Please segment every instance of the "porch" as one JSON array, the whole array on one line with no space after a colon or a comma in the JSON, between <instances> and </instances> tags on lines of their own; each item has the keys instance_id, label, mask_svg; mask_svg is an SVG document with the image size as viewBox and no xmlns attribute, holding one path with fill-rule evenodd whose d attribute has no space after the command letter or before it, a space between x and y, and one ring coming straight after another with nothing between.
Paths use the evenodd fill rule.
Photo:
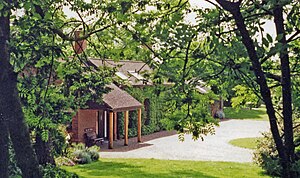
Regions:
<instances>
[{"instance_id":1,"label":"porch","mask_svg":"<svg viewBox=\"0 0 300 178\"><path fill-rule=\"evenodd\" d=\"M107 87L111 88L111 91L103 96L103 104L100 104L92 102L88 103L89 107L88 109L80 109L72 120L72 134L73 132L72 141L75 142L85 142L86 140L84 136L87 129L95 132L98 138L103 138L107 142L108 140L108 148L113 150L115 140L120 139L120 132L118 129L119 122L118 113L124 113L124 143L123 145L127 146L129 142L128 139L129 112L129 111L133 111L137 112L137 142L142 142L141 133L141 128L142 122L141 118L142 112L142 104L139 102L125 91L113 84L112 84Z\"/></svg>"}]
</instances>

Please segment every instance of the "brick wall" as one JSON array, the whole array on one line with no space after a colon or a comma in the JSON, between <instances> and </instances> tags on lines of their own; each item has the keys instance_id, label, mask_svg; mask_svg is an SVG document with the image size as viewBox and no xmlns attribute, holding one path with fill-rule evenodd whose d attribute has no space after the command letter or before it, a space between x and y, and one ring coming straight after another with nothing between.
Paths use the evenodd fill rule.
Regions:
<instances>
[{"instance_id":1,"label":"brick wall","mask_svg":"<svg viewBox=\"0 0 300 178\"><path fill-rule=\"evenodd\" d=\"M76 114L72 119L72 136L71 138L72 142L78 142L78 111Z\"/></svg>"},{"instance_id":2,"label":"brick wall","mask_svg":"<svg viewBox=\"0 0 300 178\"><path fill-rule=\"evenodd\" d=\"M77 139L79 142L84 142L84 129L88 128L92 128L95 132L97 129L97 124L98 114L98 110L86 109L79 109L77 115L78 126L77 128L78 132Z\"/></svg>"}]
</instances>

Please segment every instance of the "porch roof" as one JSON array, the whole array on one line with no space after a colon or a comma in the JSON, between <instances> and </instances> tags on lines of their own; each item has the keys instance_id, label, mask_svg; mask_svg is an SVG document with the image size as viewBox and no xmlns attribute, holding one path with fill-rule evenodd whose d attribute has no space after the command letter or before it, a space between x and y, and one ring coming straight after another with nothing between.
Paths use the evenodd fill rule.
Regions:
<instances>
[{"instance_id":1,"label":"porch roof","mask_svg":"<svg viewBox=\"0 0 300 178\"><path fill-rule=\"evenodd\" d=\"M103 95L103 101L108 108L113 111L119 111L134 110L142 107L142 104L133 97L130 95L125 91L121 89L114 84L111 84L107 86L112 89L111 90L109 93Z\"/></svg>"}]
</instances>

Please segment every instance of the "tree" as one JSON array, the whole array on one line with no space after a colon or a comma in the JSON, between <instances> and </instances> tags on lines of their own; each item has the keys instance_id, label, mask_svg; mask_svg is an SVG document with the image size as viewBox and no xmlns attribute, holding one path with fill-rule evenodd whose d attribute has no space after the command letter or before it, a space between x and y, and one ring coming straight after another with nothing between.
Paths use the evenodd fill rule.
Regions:
<instances>
[{"instance_id":1,"label":"tree","mask_svg":"<svg viewBox=\"0 0 300 178\"><path fill-rule=\"evenodd\" d=\"M4 4L2 3L0 15L0 21L1 25L0 30L0 56L1 54L0 63L0 99L1 131L1 137L1 141L4 141L1 145L1 165L3 164L0 171L4 177L8 177L8 136L11 138L16 155L18 165L22 171L24 177L41 177L39 169L37 160L31 144L28 129L25 123L24 117L21 106L18 94L17 85L17 75L14 73L12 65L10 64L9 45L8 47L10 36L10 23L11 9L15 6L11 1L7 0Z\"/></svg>"},{"instance_id":2,"label":"tree","mask_svg":"<svg viewBox=\"0 0 300 178\"><path fill-rule=\"evenodd\" d=\"M250 110L254 107L259 103L259 99L258 98L252 90L252 89L246 86L242 85L238 85L231 89L235 91L235 96L231 99L232 107L242 107L244 106L249 107Z\"/></svg>"},{"instance_id":3,"label":"tree","mask_svg":"<svg viewBox=\"0 0 300 178\"><path fill-rule=\"evenodd\" d=\"M75 55L70 44L77 43L82 40L88 40L93 42L90 37L96 34L105 44L104 36L113 34L113 30L125 25L135 13L144 8L147 2L121 1L94 1L90 2L80 1L73 2L69 1L14 1L8 0L0 3L1 17L1 50L0 95L1 137L1 167L1 177L7 177L8 139L12 140L18 164L24 177L40 177L37 160L31 145L28 129L25 120L35 134L35 149L40 164L53 163L53 158L51 154L49 145L58 125L72 118L67 111L71 109L75 110L80 107L85 107L88 100L95 100L100 101L103 93L107 92L105 85L111 81L110 77L114 71L105 67L97 69L89 66L87 60L89 49L81 54ZM80 19L66 19L62 9L65 4L77 13ZM74 31L81 25L83 34L78 38L73 36ZM94 53L101 57L107 57L98 53L97 46L91 42L91 46L95 48ZM108 45L115 42L110 38ZM19 14L15 12L20 10L24 13ZM94 18L88 24L89 18ZM21 105L19 95L23 106L23 112ZM56 80L61 81L54 84ZM107 30L112 30L109 34ZM10 39L10 35L15 37Z\"/></svg>"},{"instance_id":4,"label":"tree","mask_svg":"<svg viewBox=\"0 0 300 178\"><path fill-rule=\"evenodd\" d=\"M298 110L296 97L293 104L292 93L293 87L294 93L298 93L296 84L299 76L299 69L297 64L299 60L299 2L290 0L286 1L274 0L265 1L239 0L216 0L217 3L207 0L217 8L213 9L200 9L189 6L187 1L175 1L171 3L163 1L154 5L156 9L149 13L148 17L154 19L149 25L153 30L152 36L147 28L138 23L136 33L142 35L138 39L147 36L148 41L140 40L143 44L157 44L157 47L148 47L160 61L156 66L160 66L157 73L176 83L177 89L174 96L179 93L188 95L178 97L180 102L190 101L188 93L194 89L188 89L189 85L193 88L200 79L208 83L220 83L225 87L222 79L210 80L226 76L226 80L242 80L247 86L252 88L259 98L263 100L266 106L272 133L279 155L282 168L282 177L297 177L296 173L292 168L298 159L295 154L295 148L293 130L293 109ZM273 20L276 32L275 40L268 32L264 32L263 24L268 20ZM191 12L197 13L196 24L190 24L184 20L185 15ZM278 122L282 117L284 127L283 132L279 129ZM293 86L291 76L295 80ZM276 104L282 99L282 104ZM185 107L186 112L191 111Z\"/></svg>"},{"instance_id":5,"label":"tree","mask_svg":"<svg viewBox=\"0 0 300 178\"><path fill-rule=\"evenodd\" d=\"M282 141L277 123L277 119L272 101L271 92L266 80L266 77L262 68L262 62L259 57L253 41L245 23L245 15L242 14L241 7L244 5L242 1L232 2L221 0L217 0L221 7L230 13L236 24L238 31L240 32L241 40L245 46L252 64L253 70L256 76L256 80L260 87L260 92L264 102L265 102L273 136L279 155L283 171L282 175L285 177L296 177L296 175L291 168L293 163L295 163L295 149L293 131L292 105L291 86L291 76L288 41L286 36L287 34L286 28L284 24L284 8L287 4L293 4L293 1L286 2L280 1L256 2L253 4L259 6L263 12L273 17L274 22L276 29L278 43L281 45L281 49L279 53L281 72L281 81L283 104L284 137L284 142ZM265 3L269 5L272 8L266 9ZM299 31L295 32L299 34Z\"/></svg>"}]
</instances>

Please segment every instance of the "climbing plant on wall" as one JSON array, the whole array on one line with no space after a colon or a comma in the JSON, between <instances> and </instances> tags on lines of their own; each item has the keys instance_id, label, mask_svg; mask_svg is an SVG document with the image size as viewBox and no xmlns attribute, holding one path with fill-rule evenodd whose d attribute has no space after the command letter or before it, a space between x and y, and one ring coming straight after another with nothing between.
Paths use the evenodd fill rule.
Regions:
<instances>
[{"instance_id":1,"label":"climbing plant on wall","mask_svg":"<svg viewBox=\"0 0 300 178\"><path fill-rule=\"evenodd\" d=\"M155 91L155 87L153 86L146 86L143 88L135 88L131 87L126 89L129 94L131 95L141 103L145 104L145 100L149 102L149 106L146 106L149 110L145 110L145 106L144 105L142 109L142 135L146 135L149 134L166 129L164 125L163 125L161 121L163 118L163 110L162 105L163 99L162 95L156 95L154 91ZM129 114L129 130L128 134L130 138L131 137L137 136L137 111L130 111ZM118 117L119 121L118 128L120 135L121 139L124 135L124 115L121 111L119 114L118 112Z\"/></svg>"}]
</instances>

